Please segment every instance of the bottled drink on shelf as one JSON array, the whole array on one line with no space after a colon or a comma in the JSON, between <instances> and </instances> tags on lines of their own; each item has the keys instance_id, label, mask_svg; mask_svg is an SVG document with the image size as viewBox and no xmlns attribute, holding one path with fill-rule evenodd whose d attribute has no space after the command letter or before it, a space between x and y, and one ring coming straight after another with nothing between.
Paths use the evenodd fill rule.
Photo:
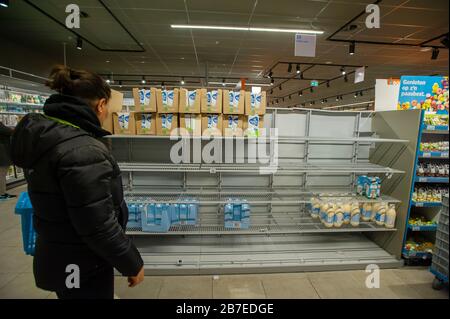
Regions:
<instances>
[{"instance_id":1,"label":"bottled drink on shelf","mask_svg":"<svg viewBox=\"0 0 450 319\"><path fill-rule=\"evenodd\" d=\"M385 222L384 224L386 228L393 228L395 227L396 213L395 206L396 205L393 204L389 205L389 209L386 212Z\"/></svg>"}]
</instances>

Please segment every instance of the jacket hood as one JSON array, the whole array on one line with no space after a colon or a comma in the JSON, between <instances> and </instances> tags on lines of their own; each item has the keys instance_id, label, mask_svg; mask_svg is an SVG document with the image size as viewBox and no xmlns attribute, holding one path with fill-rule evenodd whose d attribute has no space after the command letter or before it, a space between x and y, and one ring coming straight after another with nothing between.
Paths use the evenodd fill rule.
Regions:
<instances>
[{"instance_id":1,"label":"jacket hood","mask_svg":"<svg viewBox=\"0 0 450 319\"><path fill-rule=\"evenodd\" d=\"M85 102L75 97L56 94L48 98L44 106L44 115L35 113L27 114L18 124L15 129L11 139L11 155L13 163L18 166L24 168L30 168L52 148L61 143L79 136L86 135L90 135L94 137L102 137L111 133L102 129L99 121L95 114ZM67 124L61 123L57 120L61 120L71 123Z\"/></svg>"}]
</instances>

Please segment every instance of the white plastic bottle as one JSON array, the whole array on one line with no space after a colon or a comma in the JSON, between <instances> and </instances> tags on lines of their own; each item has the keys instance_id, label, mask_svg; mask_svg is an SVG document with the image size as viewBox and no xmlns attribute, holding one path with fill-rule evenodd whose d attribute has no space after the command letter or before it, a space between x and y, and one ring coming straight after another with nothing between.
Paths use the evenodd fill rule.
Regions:
<instances>
[{"instance_id":1,"label":"white plastic bottle","mask_svg":"<svg viewBox=\"0 0 450 319\"><path fill-rule=\"evenodd\" d=\"M335 215L335 206L336 205L333 204L329 205L329 209L327 211L325 216L325 220L324 223L325 227L329 228L333 227L334 223Z\"/></svg>"},{"instance_id":2,"label":"white plastic bottle","mask_svg":"<svg viewBox=\"0 0 450 319\"><path fill-rule=\"evenodd\" d=\"M342 207L343 213L343 224L348 224L350 223L351 207L351 203L347 201L347 202L344 203Z\"/></svg>"},{"instance_id":3,"label":"white plastic bottle","mask_svg":"<svg viewBox=\"0 0 450 319\"><path fill-rule=\"evenodd\" d=\"M376 210L375 220L376 224L382 226L383 226L385 222L386 212L386 205L385 203L381 203L377 211Z\"/></svg>"},{"instance_id":4,"label":"white plastic bottle","mask_svg":"<svg viewBox=\"0 0 450 319\"><path fill-rule=\"evenodd\" d=\"M353 203L351 207L350 224L355 227L359 226L361 211L360 213L360 208L358 203L356 202L354 203Z\"/></svg>"},{"instance_id":5,"label":"white plastic bottle","mask_svg":"<svg viewBox=\"0 0 450 319\"><path fill-rule=\"evenodd\" d=\"M323 201L321 206L320 209L320 220L323 224L325 221L326 214L329 208L329 204L324 201Z\"/></svg>"},{"instance_id":6,"label":"white plastic bottle","mask_svg":"<svg viewBox=\"0 0 450 319\"><path fill-rule=\"evenodd\" d=\"M315 198L313 198L312 201L311 217L314 219L315 219L319 218L320 210L320 203L319 199Z\"/></svg>"},{"instance_id":7,"label":"white plastic bottle","mask_svg":"<svg viewBox=\"0 0 450 319\"><path fill-rule=\"evenodd\" d=\"M370 203L364 203L362 208L361 215L362 215L361 218L363 221L370 221L372 217L372 204Z\"/></svg>"},{"instance_id":8,"label":"white plastic bottle","mask_svg":"<svg viewBox=\"0 0 450 319\"><path fill-rule=\"evenodd\" d=\"M396 213L395 206L396 205L392 204L390 206L389 204L389 208L386 212L385 225L386 228L393 228L395 227Z\"/></svg>"},{"instance_id":9,"label":"white plastic bottle","mask_svg":"<svg viewBox=\"0 0 450 319\"><path fill-rule=\"evenodd\" d=\"M376 221L376 214L380 209L382 207L383 203L379 202L377 202L373 204L372 207L371 219L370 220L374 222Z\"/></svg>"},{"instance_id":10,"label":"white plastic bottle","mask_svg":"<svg viewBox=\"0 0 450 319\"><path fill-rule=\"evenodd\" d=\"M342 203L338 203L335 212L334 217L334 221L333 225L338 228L342 226L344 222L344 218L343 207Z\"/></svg>"}]
</instances>

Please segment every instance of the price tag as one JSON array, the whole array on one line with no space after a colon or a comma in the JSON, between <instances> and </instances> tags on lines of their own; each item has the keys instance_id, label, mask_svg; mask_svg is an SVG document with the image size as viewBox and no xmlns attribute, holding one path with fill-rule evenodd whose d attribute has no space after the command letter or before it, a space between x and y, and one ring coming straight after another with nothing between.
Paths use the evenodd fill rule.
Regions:
<instances>
[{"instance_id":1,"label":"price tag","mask_svg":"<svg viewBox=\"0 0 450 319\"><path fill-rule=\"evenodd\" d=\"M420 227L418 226L413 226L412 229L414 231L420 231Z\"/></svg>"},{"instance_id":2,"label":"price tag","mask_svg":"<svg viewBox=\"0 0 450 319\"><path fill-rule=\"evenodd\" d=\"M426 153L424 152L422 156L425 157L431 157L431 153L427 152Z\"/></svg>"},{"instance_id":3,"label":"price tag","mask_svg":"<svg viewBox=\"0 0 450 319\"><path fill-rule=\"evenodd\" d=\"M427 126L427 130L435 130L435 126L429 125Z\"/></svg>"},{"instance_id":4,"label":"price tag","mask_svg":"<svg viewBox=\"0 0 450 319\"><path fill-rule=\"evenodd\" d=\"M427 180L427 178L425 177L419 177L419 182L426 182Z\"/></svg>"},{"instance_id":5,"label":"price tag","mask_svg":"<svg viewBox=\"0 0 450 319\"><path fill-rule=\"evenodd\" d=\"M441 157L448 157L449 156L448 152L444 152L446 153L441 153Z\"/></svg>"},{"instance_id":6,"label":"price tag","mask_svg":"<svg viewBox=\"0 0 450 319\"><path fill-rule=\"evenodd\" d=\"M424 203L420 202L416 202L416 206L419 207L423 207L424 205Z\"/></svg>"}]
</instances>

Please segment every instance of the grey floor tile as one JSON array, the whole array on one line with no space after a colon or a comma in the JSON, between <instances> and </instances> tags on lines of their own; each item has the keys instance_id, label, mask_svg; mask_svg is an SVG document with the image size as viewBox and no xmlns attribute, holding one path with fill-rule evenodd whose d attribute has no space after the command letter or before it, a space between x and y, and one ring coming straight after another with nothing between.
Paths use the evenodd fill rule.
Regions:
<instances>
[{"instance_id":1,"label":"grey floor tile","mask_svg":"<svg viewBox=\"0 0 450 319\"><path fill-rule=\"evenodd\" d=\"M3 231L0 231L0 247L19 247L19 248L23 246L22 231L20 227L12 227L8 229Z\"/></svg>"},{"instance_id":2,"label":"grey floor tile","mask_svg":"<svg viewBox=\"0 0 450 319\"><path fill-rule=\"evenodd\" d=\"M42 290L36 287L35 284L33 275L29 273L24 273L16 276L13 280L9 282L0 289L0 298L11 299L43 299L49 296L50 292Z\"/></svg>"},{"instance_id":3,"label":"grey floor tile","mask_svg":"<svg viewBox=\"0 0 450 319\"><path fill-rule=\"evenodd\" d=\"M302 299L315 299L320 298L315 289L312 285L308 278L305 274L287 274L289 275L274 276L270 276L262 275L261 279L265 293L268 299L269 298Z\"/></svg>"},{"instance_id":4,"label":"grey floor tile","mask_svg":"<svg viewBox=\"0 0 450 319\"><path fill-rule=\"evenodd\" d=\"M32 265L33 257L25 255L24 251L23 251L22 247L0 247L0 273L15 273L32 272Z\"/></svg>"},{"instance_id":5,"label":"grey floor tile","mask_svg":"<svg viewBox=\"0 0 450 319\"><path fill-rule=\"evenodd\" d=\"M212 298L212 276L163 276L163 281L161 289L158 298L165 299L170 299L174 298L187 299Z\"/></svg>"},{"instance_id":6,"label":"grey floor tile","mask_svg":"<svg viewBox=\"0 0 450 319\"><path fill-rule=\"evenodd\" d=\"M0 272L0 288L1 288L16 277L19 275L14 273L5 274L1 274Z\"/></svg>"},{"instance_id":7,"label":"grey floor tile","mask_svg":"<svg viewBox=\"0 0 450 319\"><path fill-rule=\"evenodd\" d=\"M222 298L226 299L231 298L243 299L250 298L261 298L259 299L267 298L262 284L261 277L257 275L253 275L249 276L241 275L237 276L229 275L227 276L220 276L216 279L213 280L213 297L218 299Z\"/></svg>"},{"instance_id":8,"label":"grey floor tile","mask_svg":"<svg viewBox=\"0 0 450 319\"><path fill-rule=\"evenodd\" d=\"M397 276L403 280L408 283L428 283L433 281L434 277L434 276L428 269L428 267L405 267L398 269L394 270L394 272Z\"/></svg>"},{"instance_id":9,"label":"grey floor tile","mask_svg":"<svg viewBox=\"0 0 450 319\"><path fill-rule=\"evenodd\" d=\"M143 282L137 286L132 288L128 287L127 277L115 276L115 294L121 299L153 299L157 298L161 289L163 282L164 277L146 276Z\"/></svg>"}]
</instances>

